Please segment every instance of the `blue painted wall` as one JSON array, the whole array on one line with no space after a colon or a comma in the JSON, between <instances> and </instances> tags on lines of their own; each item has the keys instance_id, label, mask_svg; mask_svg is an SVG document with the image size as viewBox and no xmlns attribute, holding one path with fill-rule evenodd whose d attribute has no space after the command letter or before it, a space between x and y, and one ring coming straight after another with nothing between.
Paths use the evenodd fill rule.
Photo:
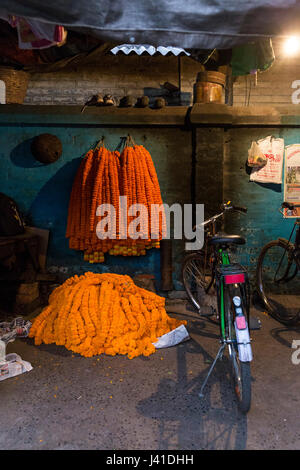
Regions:
<instances>
[{"instance_id":1,"label":"blue painted wall","mask_svg":"<svg viewBox=\"0 0 300 470\"><path fill-rule=\"evenodd\" d=\"M29 124L31 117L27 116L25 125L20 124L21 118L16 120L17 124L12 123L8 125L0 124L0 165L1 191L14 198L25 215L28 224L50 230L50 239L48 253L48 268L62 273L67 276L76 273L81 273L88 270L97 272L110 271L124 274L153 273L160 279L160 251L155 249L149 250L145 257L121 257L107 256L105 264L90 264L84 261L82 252L70 250L65 235L69 197L73 181L81 159L90 147L94 146L104 134L107 147L114 151L120 143L120 138L131 134L137 144L143 144L151 153L158 175L164 202L171 204L175 202L190 203L190 162L191 158L190 133L179 128L121 128L82 124L68 124L71 120L68 116L60 117L59 124L43 124L43 117L35 115L31 116L34 124ZM36 161L31 154L30 146L33 138L42 133L50 133L55 135L61 140L63 147L63 154L57 162L49 165L44 165ZM179 241L175 246L175 271L181 269L176 252L182 250Z\"/></svg>"},{"instance_id":2,"label":"blue painted wall","mask_svg":"<svg viewBox=\"0 0 300 470\"><path fill-rule=\"evenodd\" d=\"M226 230L235 233L239 233L247 239L247 245L238 249L235 259L248 267L250 275L253 280L260 249L268 242L279 237L289 238L293 224L292 220L284 219L278 210L283 202L284 190L283 185L265 184L250 182L246 166L246 162L251 142L271 135L284 139L285 146L300 142L300 128L267 128L250 127L231 129L227 132L226 138L228 145L224 162L224 200L230 200L237 205L244 205L249 209L246 215L235 214L227 218Z\"/></svg>"},{"instance_id":3,"label":"blue painted wall","mask_svg":"<svg viewBox=\"0 0 300 470\"><path fill-rule=\"evenodd\" d=\"M73 180L82 157L104 134L107 147L114 150L120 143L120 138L131 134L138 144L143 144L151 153L157 171L164 203L191 203L192 157L192 140L191 131L178 126L146 127L114 127L88 123L78 117L63 115L56 120L54 114L50 116L34 113L23 120L22 116L7 115L7 122L1 115L0 126L0 191L14 198L26 216L28 224L51 230L48 254L48 268L57 270L66 276L90 270L98 272L109 271L125 274L153 273L160 279L160 250L150 250L145 257L117 257L107 256L105 264L94 265L84 262L82 253L69 249L65 233L69 198ZM248 244L237 251L236 259L246 265L253 277L259 252L264 244L279 236L288 237L294 221L283 219L278 210L283 199L283 185L266 185L250 182L246 167L248 151L252 141L271 135L284 138L286 145L300 142L299 127L243 127L226 129L202 128L198 144L196 183L197 201L209 207L218 207L221 199L248 206L247 216L234 215L227 222L227 231L244 234ZM34 160L30 150L32 138L44 132L55 134L62 140L63 154L58 161L50 165L43 165ZM175 240L173 244L174 279L176 287L180 287L180 269L184 246L182 241Z\"/></svg>"}]
</instances>

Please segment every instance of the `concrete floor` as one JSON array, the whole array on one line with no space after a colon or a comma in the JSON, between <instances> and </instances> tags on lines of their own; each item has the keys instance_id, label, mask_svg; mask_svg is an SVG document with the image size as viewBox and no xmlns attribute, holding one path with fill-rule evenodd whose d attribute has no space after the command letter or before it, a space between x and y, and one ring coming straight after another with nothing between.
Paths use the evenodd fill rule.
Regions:
<instances>
[{"instance_id":1,"label":"concrete floor","mask_svg":"<svg viewBox=\"0 0 300 470\"><path fill-rule=\"evenodd\" d=\"M8 345L7 352L15 352L33 365L33 371L0 382L1 396L1 416L0 449L78 449L133 450L262 449L300 449L299 419L300 415L300 365L293 365L291 358L294 351L291 346L293 340L300 340L300 329L288 329L261 312L251 311L262 321L262 329L252 331L254 358L252 369L253 383L253 396L252 407L247 417L239 413L229 378L229 364L226 358L218 364L207 385L205 397L202 401L198 398L200 387L210 364L218 349L217 326L192 314L188 318L188 329L192 339L176 347L160 350L148 358L141 357L131 360L121 356L116 357L102 356L91 358L84 358L54 345L43 345L36 347L31 339L20 339Z\"/></svg>"}]
</instances>

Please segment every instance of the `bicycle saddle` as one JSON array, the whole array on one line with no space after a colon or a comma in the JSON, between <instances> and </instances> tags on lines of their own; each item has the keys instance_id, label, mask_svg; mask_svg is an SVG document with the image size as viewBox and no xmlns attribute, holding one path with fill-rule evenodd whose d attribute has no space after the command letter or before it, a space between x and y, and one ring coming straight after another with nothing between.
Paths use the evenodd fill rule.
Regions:
<instances>
[{"instance_id":1,"label":"bicycle saddle","mask_svg":"<svg viewBox=\"0 0 300 470\"><path fill-rule=\"evenodd\" d=\"M245 239L242 237L238 235L229 235L222 233L224 234L216 234L210 238L209 243L214 245L221 244L221 245L228 244L242 245L246 243Z\"/></svg>"}]
</instances>

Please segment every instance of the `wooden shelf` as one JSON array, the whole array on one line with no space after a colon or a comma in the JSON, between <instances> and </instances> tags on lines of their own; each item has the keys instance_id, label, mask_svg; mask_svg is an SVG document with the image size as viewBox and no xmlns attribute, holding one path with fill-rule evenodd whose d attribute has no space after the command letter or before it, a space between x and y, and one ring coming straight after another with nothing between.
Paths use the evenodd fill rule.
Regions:
<instances>
[{"instance_id":1,"label":"wooden shelf","mask_svg":"<svg viewBox=\"0 0 300 470\"><path fill-rule=\"evenodd\" d=\"M182 106L167 106L161 109L141 108L97 107L88 107L82 114L80 106L68 106L46 105L42 106L26 105L0 105L0 125L29 125L33 124L93 126L102 127L106 126L123 127L138 126L142 127L149 126L177 127L186 126L199 126L204 125L232 127L237 126L300 126L300 105L264 106L229 106L222 104L201 104L197 103L190 107Z\"/></svg>"},{"instance_id":2,"label":"wooden shelf","mask_svg":"<svg viewBox=\"0 0 300 470\"><path fill-rule=\"evenodd\" d=\"M184 106L167 106L161 109L143 108L96 107L87 107L82 114L80 106L67 106L47 105L43 106L23 105L0 105L0 123L19 124L39 124L43 123L48 124L68 124L110 126L145 126L149 125L170 126L183 126L185 123L187 112L189 108Z\"/></svg>"}]
</instances>

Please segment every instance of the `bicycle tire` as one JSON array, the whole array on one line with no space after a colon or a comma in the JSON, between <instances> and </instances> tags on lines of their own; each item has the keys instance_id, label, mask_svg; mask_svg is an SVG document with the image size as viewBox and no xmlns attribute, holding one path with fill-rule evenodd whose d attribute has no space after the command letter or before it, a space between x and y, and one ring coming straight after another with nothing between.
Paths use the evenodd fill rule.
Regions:
<instances>
[{"instance_id":1,"label":"bicycle tire","mask_svg":"<svg viewBox=\"0 0 300 470\"><path fill-rule=\"evenodd\" d=\"M234 387L234 391L238 402L238 406L241 412L245 414L251 409L252 391L251 366L249 361L245 362L240 361L238 354L237 344L234 323L233 307L232 298L236 294L230 295L227 289L227 300L225 304L226 308L225 316L226 320L226 327L227 339L233 342L228 344L229 348L229 355L231 362L231 370Z\"/></svg>"},{"instance_id":2,"label":"bicycle tire","mask_svg":"<svg viewBox=\"0 0 300 470\"><path fill-rule=\"evenodd\" d=\"M197 291L197 287L204 290L204 291L208 288L212 278L212 271L208 263L205 272L203 267L205 263L205 256L203 252L199 251L190 254L185 257L182 264L182 278L183 284L189 299L193 306L200 312L201 306L196 294L200 291ZM188 277L194 277L194 281L195 285L194 290L190 284L191 280Z\"/></svg>"},{"instance_id":3,"label":"bicycle tire","mask_svg":"<svg viewBox=\"0 0 300 470\"><path fill-rule=\"evenodd\" d=\"M275 275L286 257L287 268L285 268L287 275L277 281L283 285L295 279L298 273L298 268L292 252L294 247L287 240L279 239L270 242L263 247L260 253L257 264L256 275L256 284L258 293L268 313L276 320L286 326L293 326L299 323L300 319L300 311L296 306L296 311L292 313L288 312L285 307L274 300L272 300L271 293L271 288L267 287L268 285L272 285L271 280L267 281L267 274L264 273L264 261L267 266L266 257L272 248L279 248L278 267L276 262L273 269L275 271ZM277 282L273 281L275 287Z\"/></svg>"},{"instance_id":4,"label":"bicycle tire","mask_svg":"<svg viewBox=\"0 0 300 470\"><path fill-rule=\"evenodd\" d=\"M244 413L244 414L248 413L251 407L252 396L251 377L251 369L250 362L243 362L239 361L240 371L241 371L242 389L242 395L241 397L237 396L238 399L238 404L240 411ZM237 395L237 391L236 394Z\"/></svg>"}]
</instances>

